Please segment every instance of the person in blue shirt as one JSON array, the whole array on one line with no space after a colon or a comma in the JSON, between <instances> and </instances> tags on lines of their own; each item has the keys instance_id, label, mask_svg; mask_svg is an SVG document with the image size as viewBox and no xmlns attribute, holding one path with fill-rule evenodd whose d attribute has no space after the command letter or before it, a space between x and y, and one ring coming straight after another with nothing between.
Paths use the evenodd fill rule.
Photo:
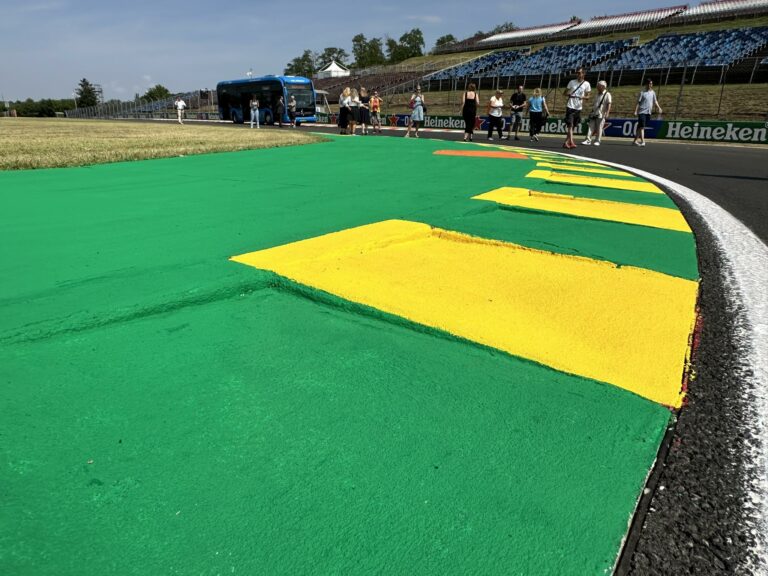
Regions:
<instances>
[{"instance_id":1,"label":"person in blue shirt","mask_svg":"<svg viewBox=\"0 0 768 576\"><path fill-rule=\"evenodd\" d=\"M549 114L549 112L545 98L542 94L541 88L538 87L534 89L533 94L528 100L529 120L529 135L531 141L539 141L538 135L541 131L545 119Z\"/></svg>"},{"instance_id":2,"label":"person in blue shirt","mask_svg":"<svg viewBox=\"0 0 768 576\"><path fill-rule=\"evenodd\" d=\"M662 115L662 110L658 102L656 94L653 89L653 80L647 79L645 83L645 89L639 95L637 103L634 112L638 119L633 144L636 146L645 146L644 132L650 121L654 106L658 109L658 113Z\"/></svg>"}]
</instances>

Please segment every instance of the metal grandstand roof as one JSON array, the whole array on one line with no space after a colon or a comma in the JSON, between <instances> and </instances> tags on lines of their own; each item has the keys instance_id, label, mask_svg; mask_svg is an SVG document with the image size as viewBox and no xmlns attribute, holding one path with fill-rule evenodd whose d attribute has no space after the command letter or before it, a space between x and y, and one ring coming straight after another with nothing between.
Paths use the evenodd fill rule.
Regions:
<instances>
[{"instance_id":1,"label":"metal grandstand roof","mask_svg":"<svg viewBox=\"0 0 768 576\"><path fill-rule=\"evenodd\" d=\"M588 21L582 22L567 31L570 33L575 33L586 31L612 29L633 28L642 27L649 24L653 24L667 17L683 12L687 8L686 4L670 7L623 14L612 16L607 16L595 17Z\"/></svg>"},{"instance_id":2,"label":"metal grandstand roof","mask_svg":"<svg viewBox=\"0 0 768 576\"><path fill-rule=\"evenodd\" d=\"M718 15L726 16L732 13L737 14L753 10L757 11L768 10L768 0L714 0L716 1L704 2L697 6L690 7L678 15L677 19L698 18L703 16Z\"/></svg>"},{"instance_id":3,"label":"metal grandstand roof","mask_svg":"<svg viewBox=\"0 0 768 576\"><path fill-rule=\"evenodd\" d=\"M479 41L478 45L500 42L505 42L523 40L531 38L546 36L565 30L574 26L579 21L570 21L570 22L525 28L494 35Z\"/></svg>"}]
</instances>

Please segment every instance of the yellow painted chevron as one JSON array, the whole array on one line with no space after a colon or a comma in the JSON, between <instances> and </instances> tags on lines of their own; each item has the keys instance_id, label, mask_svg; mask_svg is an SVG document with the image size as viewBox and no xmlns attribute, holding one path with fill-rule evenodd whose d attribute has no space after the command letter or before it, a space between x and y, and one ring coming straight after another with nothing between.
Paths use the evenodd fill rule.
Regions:
<instances>
[{"instance_id":1,"label":"yellow painted chevron","mask_svg":"<svg viewBox=\"0 0 768 576\"><path fill-rule=\"evenodd\" d=\"M490 201L505 205L590 218L685 232L691 233L690 227L678 209L600 200L534 191L523 188L501 187L475 197L472 199Z\"/></svg>"},{"instance_id":2,"label":"yellow painted chevron","mask_svg":"<svg viewBox=\"0 0 768 576\"><path fill-rule=\"evenodd\" d=\"M503 242L476 238L414 222L389 220L234 257L234 261L277 273L305 285L561 370L622 387L656 402L679 407L681 403L681 381L693 322L698 283L638 268L618 267L606 262L539 251Z\"/></svg>"},{"instance_id":3,"label":"yellow painted chevron","mask_svg":"<svg viewBox=\"0 0 768 576\"><path fill-rule=\"evenodd\" d=\"M609 178L571 174L562 173L548 170L533 170L525 177L540 179L550 182L557 183L573 184L585 186L654 193L659 194L664 194L658 187L651 183L646 181L625 180L613 178Z\"/></svg>"}]
</instances>

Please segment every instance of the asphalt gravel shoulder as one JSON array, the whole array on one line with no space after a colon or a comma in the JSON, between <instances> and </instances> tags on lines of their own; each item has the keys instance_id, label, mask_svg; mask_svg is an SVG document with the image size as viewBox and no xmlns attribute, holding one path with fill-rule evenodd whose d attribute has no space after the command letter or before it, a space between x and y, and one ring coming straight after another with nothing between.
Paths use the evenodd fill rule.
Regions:
<instances>
[{"instance_id":1,"label":"asphalt gravel shoulder","mask_svg":"<svg viewBox=\"0 0 768 576\"><path fill-rule=\"evenodd\" d=\"M671 196L686 216L696 236L701 277L699 304L701 323L699 346L692 363L694 379L689 388L686 406L679 412L666 457L656 465L661 469L656 485L648 487L653 491L649 507L633 550L626 550L629 559L616 574L646 575L697 574L753 574L759 562L754 526L758 523L747 488L751 481L752 467L748 459L754 444L759 442L749 425L753 408L744 404L744 398L748 397L742 360L748 352L736 336L739 310L734 309L726 295L722 258L713 235L701 217L681 198L670 191Z\"/></svg>"}]
</instances>

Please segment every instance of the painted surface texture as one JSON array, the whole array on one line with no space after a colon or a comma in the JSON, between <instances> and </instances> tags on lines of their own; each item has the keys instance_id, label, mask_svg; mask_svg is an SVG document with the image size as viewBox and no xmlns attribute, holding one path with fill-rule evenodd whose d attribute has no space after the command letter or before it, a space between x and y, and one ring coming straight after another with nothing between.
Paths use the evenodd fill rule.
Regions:
<instances>
[{"instance_id":1,"label":"painted surface texture","mask_svg":"<svg viewBox=\"0 0 768 576\"><path fill-rule=\"evenodd\" d=\"M67 169L0 174L0 487L0 573L23 575L185 574L603 574L611 570L671 414L665 404L678 405L698 280L693 234L658 226L473 198L504 187L523 188L570 198L676 209L664 194L530 176L535 170L642 183L642 178L536 166L543 161L585 168L595 165L503 148L524 158L435 154L443 150L495 150L456 143L353 137L310 146Z\"/></svg>"}]
</instances>

